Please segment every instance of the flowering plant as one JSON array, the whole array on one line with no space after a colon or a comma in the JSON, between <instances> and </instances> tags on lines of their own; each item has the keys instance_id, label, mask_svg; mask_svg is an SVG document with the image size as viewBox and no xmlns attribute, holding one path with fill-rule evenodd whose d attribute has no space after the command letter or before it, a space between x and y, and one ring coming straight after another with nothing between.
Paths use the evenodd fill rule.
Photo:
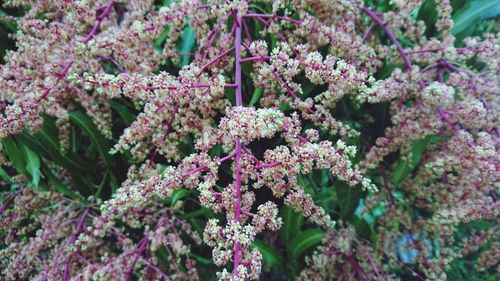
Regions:
<instances>
[{"instance_id":1,"label":"flowering plant","mask_svg":"<svg viewBox=\"0 0 500 281\"><path fill-rule=\"evenodd\" d=\"M218 0L134 1L104 0L61 1L10 1L1 22L17 45L7 51L0 72L2 92L2 116L0 120L2 197L0 231L0 275L7 280L268 280L340 280L437 279L459 278L460 262L475 255L475 268L466 269L480 277L498 275L498 150L498 125L500 37L495 19L500 1L416 1L314 1Z\"/></svg>"}]
</instances>

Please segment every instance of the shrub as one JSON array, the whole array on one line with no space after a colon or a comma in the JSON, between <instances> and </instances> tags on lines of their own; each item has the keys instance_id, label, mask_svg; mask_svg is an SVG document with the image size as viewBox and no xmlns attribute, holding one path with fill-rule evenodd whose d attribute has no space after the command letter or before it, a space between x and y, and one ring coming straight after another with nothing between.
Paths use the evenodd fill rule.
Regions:
<instances>
[{"instance_id":1,"label":"shrub","mask_svg":"<svg viewBox=\"0 0 500 281\"><path fill-rule=\"evenodd\" d=\"M0 121L2 193L0 243L1 276L8 280L256 280L345 280L402 280L492 278L498 273L498 121L500 50L497 16L500 1L299 1L202 1L196 0L160 1L7 1L1 24L17 44L7 51L0 73L3 115Z\"/></svg>"}]
</instances>

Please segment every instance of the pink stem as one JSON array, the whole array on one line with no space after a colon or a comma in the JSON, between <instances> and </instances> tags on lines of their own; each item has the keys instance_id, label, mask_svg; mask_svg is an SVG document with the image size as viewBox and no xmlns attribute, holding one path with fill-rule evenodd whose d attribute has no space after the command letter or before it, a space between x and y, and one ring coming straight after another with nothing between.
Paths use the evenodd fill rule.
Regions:
<instances>
[{"instance_id":1,"label":"pink stem","mask_svg":"<svg viewBox=\"0 0 500 281\"><path fill-rule=\"evenodd\" d=\"M412 65L407 55L403 49L399 42L395 37L391 30L390 30L382 19L374 12L370 9L366 7L363 7L362 10L377 24L382 27L389 38L396 47L402 58L404 62L404 64L407 69L411 69Z\"/></svg>"},{"instance_id":2,"label":"pink stem","mask_svg":"<svg viewBox=\"0 0 500 281\"><path fill-rule=\"evenodd\" d=\"M242 171L241 158L241 154L242 146L241 139L238 138L236 141L235 156L235 185L236 201L234 209L234 221L239 223L241 211L241 175ZM235 64L235 84L237 85L236 90L236 106L243 107L242 95L241 66L241 48L242 44L241 33L241 26L237 24L235 31L235 48L234 46L236 60ZM238 276L238 267L240 263L240 244L235 241L233 249L233 265L234 263L233 274ZM242 18L238 16L234 19L238 22L242 22Z\"/></svg>"},{"instance_id":3,"label":"pink stem","mask_svg":"<svg viewBox=\"0 0 500 281\"><path fill-rule=\"evenodd\" d=\"M242 211L242 214L246 215L250 217L254 217L256 214L246 211Z\"/></svg>"},{"instance_id":4,"label":"pink stem","mask_svg":"<svg viewBox=\"0 0 500 281\"><path fill-rule=\"evenodd\" d=\"M70 62L66 64L62 71L58 74L57 78L53 86L49 88L47 88L44 92L35 102L37 104L39 103L47 97L52 89L59 84L59 83L67 74L69 70L73 63L73 61L70 61Z\"/></svg>"},{"instance_id":5,"label":"pink stem","mask_svg":"<svg viewBox=\"0 0 500 281\"><path fill-rule=\"evenodd\" d=\"M258 163L262 162L261 161L257 159L249 149L244 146L242 146L243 151L246 153L252 158L254 162Z\"/></svg>"},{"instance_id":6,"label":"pink stem","mask_svg":"<svg viewBox=\"0 0 500 281\"><path fill-rule=\"evenodd\" d=\"M245 20L242 20L242 22L246 35L247 41L248 39L248 43L249 45L251 41L252 43L252 38L249 31L248 27Z\"/></svg>"},{"instance_id":7,"label":"pink stem","mask_svg":"<svg viewBox=\"0 0 500 281\"><path fill-rule=\"evenodd\" d=\"M268 18L272 20L277 19L278 19L291 22L298 25L302 23L302 21L300 20L293 19L285 16L281 16L269 14L261 14L253 13L249 13L244 16L246 17L254 17L260 19Z\"/></svg>"},{"instance_id":8,"label":"pink stem","mask_svg":"<svg viewBox=\"0 0 500 281\"><path fill-rule=\"evenodd\" d=\"M217 62L223 58L236 48L233 47L229 49L220 54L213 59L201 68L200 73L202 73L207 68L213 64Z\"/></svg>"},{"instance_id":9,"label":"pink stem","mask_svg":"<svg viewBox=\"0 0 500 281\"><path fill-rule=\"evenodd\" d=\"M72 244L76 240L77 236L82 230L85 220L85 219L89 213L89 209L87 208L80 217L77 223L77 225L75 231L68 241L69 243L67 244ZM67 281L69 272L71 258L73 254L69 254L66 260L65 265L65 272L64 270L62 281Z\"/></svg>"},{"instance_id":10,"label":"pink stem","mask_svg":"<svg viewBox=\"0 0 500 281\"><path fill-rule=\"evenodd\" d=\"M167 123L165 131L159 143L156 147L154 152L151 157L148 166L151 166L155 160L156 157L159 151L159 146L165 142L168 135L171 130L173 122L178 111L178 106L175 106L174 111Z\"/></svg>"},{"instance_id":11,"label":"pink stem","mask_svg":"<svg viewBox=\"0 0 500 281\"><path fill-rule=\"evenodd\" d=\"M236 156L236 152L234 150L233 152L224 157L219 159L219 160L221 163L233 158L234 157Z\"/></svg>"},{"instance_id":12,"label":"pink stem","mask_svg":"<svg viewBox=\"0 0 500 281\"><path fill-rule=\"evenodd\" d=\"M106 6L104 10L97 18L97 20L95 24L90 32L87 36L83 41L84 44L86 44L92 39L99 28L103 20L109 13L114 4L115 0L110 0L108 4Z\"/></svg>"},{"instance_id":13,"label":"pink stem","mask_svg":"<svg viewBox=\"0 0 500 281\"><path fill-rule=\"evenodd\" d=\"M432 52L442 51L446 49L446 48L442 47L444 48L430 49L425 49L413 51L407 52L408 55L417 54L427 53ZM467 48L456 48L456 51L459 52L481 52L485 50L469 48L465 47Z\"/></svg>"},{"instance_id":14,"label":"pink stem","mask_svg":"<svg viewBox=\"0 0 500 281\"><path fill-rule=\"evenodd\" d=\"M440 108L437 109L437 110L442 120L443 119L455 132L459 130L458 129L454 123L448 116L445 111Z\"/></svg>"},{"instance_id":15,"label":"pink stem","mask_svg":"<svg viewBox=\"0 0 500 281\"><path fill-rule=\"evenodd\" d=\"M271 59L271 56L256 56L252 57L249 57L241 60L242 63L252 61L262 61Z\"/></svg>"},{"instance_id":16,"label":"pink stem","mask_svg":"<svg viewBox=\"0 0 500 281\"><path fill-rule=\"evenodd\" d=\"M136 251L134 251L135 256L129 268L128 273L126 279L126 281L129 281L134 269L135 265L139 259L142 254L143 254L147 247L148 242L148 238L146 237L144 237L137 245Z\"/></svg>"},{"instance_id":17,"label":"pink stem","mask_svg":"<svg viewBox=\"0 0 500 281\"><path fill-rule=\"evenodd\" d=\"M7 209L9 205L18 193L20 191L17 191L13 193L9 196L7 198L4 202L0 208L0 215Z\"/></svg>"},{"instance_id":18,"label":"pink stem","mask_svg":"<svg viewBox=\"0 0 500 281\"><path fill-rule=\"evenodd\" d=\"M278 166L279 166L283 163L279 162L275 162L271 163L268 163L262 164L255 166L255 169L259 170L261 169L272 168Z\"/></svg>"},{"instance_id":19,"label":"pink stem","mask_svg":"<svg viewBox=\"0 0 500 281\"><path fill-rule=\"evenodd\" d=\"M143 89L148 90L166 89L169 90L176 90L187 86L166 86L168 87L163 88L162 86L147 86ZM193 84L186 87L190 88L210 88L210 85L208 84Z\"/></svg>"}]
</instances>

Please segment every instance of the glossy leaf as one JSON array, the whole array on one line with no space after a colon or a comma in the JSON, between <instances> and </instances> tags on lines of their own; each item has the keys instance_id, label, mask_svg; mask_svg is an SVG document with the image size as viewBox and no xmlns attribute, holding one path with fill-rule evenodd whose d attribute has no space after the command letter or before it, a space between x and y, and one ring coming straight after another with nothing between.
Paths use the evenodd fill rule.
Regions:
<instances>
[{"instance_id":1,"label":"glossy leaf","mask_svg":"<svg viewBox=\"0 0 500 281\"><path fill-rule=\"evenodd\" d=\"M196 34L195 30L190 26L188 26L184 29L182 37L181 53L186 54L190 54L195 44ZM181 58L181 62L182 66L184 66L188 65L191 59L191 56L187 55L183 55Z\"/></svg>"},{"instance_id":2,"label":"glossy leaf","mask_svg":"<svg viewBox=\"0 0 500 281\"><path fill-rule=\"evenodd\" d=\"M396 184L404 180L411 172L414 168L419 163L428 144L435 143L439 141L439 137L435 135L431 135L433 136L428 136L423 139L416 142L412 145L410 161L409 162L402 159L398 161L392 175L391 181Z\"/></svg>"},{"instance_id":3,"label":"glossy leaf","mask_svg":"<svg viewBox=\"0 0 500 281\"><path fill-rule=\"evenodd\" d=\"M259 100L262 95L263 91L264 90L260 88L256 88L253 93L251 100L249 104L249 106L252 106L256 104Z\"/></svg>"},{"instance_id":4,"label":"glossy leaf","mask_svg":"<svg viewBox=\"0 0 500 281\"><path fill-rule=\"evenodd\" d=\"M116 101L113 100L109 102L111 109L112 109L118 113L120 117L123 121L126 126L128 126L135 121L136 117L133 112L132 112L124 105Z\"/></svg>"},{"instance_id":5,"label":"glossy leaf","mask_svg":"<svg viewBox=\"0 0 500 281\"><path fill-rule=\"evenodd\" d=\"M303 221L303 215L295 212L293 209L285 205L281 210L281 216L285 222L279 232L283 242L285 245L289 245L291 241L297 233L299 233L301 229Z\"/></svg>"},{"instance_id":6,"label":"glossy leaf","mask_svg":"<svg viewBox=\"0 0 500 281\"><path fill-rule=\"evenodd\" d=\"M309 229L301 232L291 241L290 248L290 252L293 258L299 257L303 252L312 247L320 243L325 236L325 232L318 228L313 229Z\"/></svg>"},{"instance_id":7,"label":"glossy leaf","mask_svg":"<svg viewBox=\"0 0 500 281\"><path fill-rule=\"evenodd\" d=\"M452 35L457 35L465 30L472 25L476 24L479 21L489 18L494 17L500 14L500 0L477 0L475 1L471 1L453 15L454 26L451 31Z\"/></svg>"},{"instance_id":8,"label":"glossy leaf","mask_svg":"<svg viewBox=\"0 0 500 281\"><path fill-rule=\"evenodd\" d=\"M24 144L22 143L21 142L20 147L26 163L26 169L27 173L31 176L32 181L31 182L36 190L37 188L38 190L39 181L40 183L41 173L40 169L41 165L41 162L39 156Z\"/></svg>"},{"instance_id":9,"label":"glossy leaf","mask_svg":"<svg viewBox=\"0 0 500 281\"><path fill-rule=\"evenodd\" d=\"M22 155L18 147L18 146L13 137L8 137L4 139L3 140L3 149L6 153L9 159L16 170L19 174L24 174L24 176L27 172L26 169L26 165L24 160L21 155Z\"/></svg>"},{"instance_id":10,"label":"glossy leaf","mask_svg":"<svg viewBox=\"0 0 500 281\"><path fill-rule=\"evenodd\" d=\"M80 127L88 134L92 141L96 146L99 153L105 163L109 168L113 168L115 164L114 163L109 153L111 146L109 140L105 139L105 138L98 130L95 124L93 123L91 118L84 114L80 112L69 112L70 119Z\"/></svg>"}]
</instances>

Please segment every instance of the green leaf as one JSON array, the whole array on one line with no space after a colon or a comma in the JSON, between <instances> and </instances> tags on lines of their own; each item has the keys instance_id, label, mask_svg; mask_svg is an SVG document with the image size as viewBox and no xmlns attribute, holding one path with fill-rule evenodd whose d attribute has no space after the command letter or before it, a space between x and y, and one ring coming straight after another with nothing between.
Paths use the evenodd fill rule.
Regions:
<instances>
[{"instance_id":1,"label":"green leaf","mask_svg":"<svg viewBox=\"0 0 500 281\"><path fill-rule=\"evenodd\" d=\"M252 244L252 246L256 247L261 253L264 260L270 267L276 267L283 268L284 266L283 258L279 255L278 251L267 244L260 240L255 240Z\"/></svg>"},{"instance_id":2,"label":"green leaf","mask_svg":"<svg viewBox=\"0 0 500 281\"><path fill-rule=\"evenodd\" d=\"M292 240L290 245L291 253L292 257L295 258L299 257L304 251L320 243L325 236L325 232L318 228L313 229L309 229L301 232Z\"/></svg>"},{"instance_id":3,"label":"green leaf","mask_svg":"<svg viewBox=\"0 0 500 281\"><path fill-rule=\"evenodd\" d=\"M44 166L43 165L42 170L47 177L48 181L52 184L57 191L75 200L78 200L79 202L84 204L87 203L85 199L80 195L74 192L67 187L59 181L56 176L52 173L49 168Z\"/></svg>"},{"instance_id":4,"label":"green leaf","mask_svg":"<svg viewBox=\"0 0 500 281\"><path fill-rule=\"evenodd\" d=\"M12 183L11 177L8 174L1 166L0 168L0 178L1 178L7 183Z\"/></svg>"},{"instance_id":5,"label":"green leaf","mask_svg":"<svg viewBox=\"0 0 500 281\"><path fill-rule=\"evenodd\" d=\"M402 181L410 174L420 161L426 148L429 143L435 143L439 141L439 136L435 135L430 135L416 142L412 145L411 152L410 162L400 159L397 163L392 175L391 181L396 184Z\"/></svg>"},{"instance_id":6,"label":"green leaf","mask_svg":"<svg viewBox=\"0 0 500 281\"><path fill-rule=\"evenodd\" d=\"M184 30L183 33L182 38L181 53L186 54L190 53L192 50L194 46L195 42L195 36L196 34L195 29L188 25ZM181 59L181 62L182 66L188 65L190 61L191 57L191 56L187 55L183 55Z\"/></svg>"},{"instance_id":7,"label":"green leaf","mask_svg":"<svg viewBox=\"0 0 500 281\"><path fill-rule=\"evenodd\" d=\"M225 88L224 91L225 97L230 101L232 105L236 104L236 93L234 89L230 88Z\"/></svg>"},{"instance_id":8,"label":"green leaf","mask_svg":"<svg viewBox=\"0 0 500 281\"><path fill-rule=\"evenodd\" d=\"M437 20L438 16L437 6L435 0L426 0L422 5L419 10L417 17L417 20L422 20L425 22L426 28L426 35L430 37L435 33L436 29L435 24Z\"/></svg>"},{"instance_id":9,"label":"green leaf","mask_svg":"<svg viewBox=\"0 0 500 281\"><path fill-rule=\"evenodd\" d=\"M362 188L349 187L346 183L341 182L335 187L336 191L338 203L340 208L340 217L345 220L351 219L359 204L359 202L363 194Z\"/></svg>"},{"instance_id":10,"label":"green leaf","mask_svg":"<svg viewBox=\"0 0 500 281\"><path fill-rule=\"evenodd\" d=\"M202 216L204 215L208 215L208 216L212 214L212 212L210 209L206 208L203 207L198 210L187 213L179 216L184 219L189 219Z\"/></svg>"},{"instance_id":11,"label":"green leaf","mask_svg":"<svg viewBox=\"0 0 500 281\"><path fill-rule=\"evenodd\" d=\"M180 200L185 197L190 193L190 190L186 189L180 189L175 191L174 191L171 197L170 196L170 201L173 206L178 200Z\"/></svg>"},{"instance_id":12,"label":"green leaf","mask_svg":"<svg viewBox=\"0 0 500 281\"><path fill-rule=\"evenodd\" d=\"M407 177L412 170L407 162L403 160L399 160L397 163L395 168L392 174L392 182L395 183L399 183Z\"/></svg>"},{"instance_id":13,"label":"green leaf","mask_svg":"<svg viewBox=\"0 0 500 281\"><path fill-rule=\"evenodd\" d=\"M162 46L163 44L166 40L168 36L170 31L170 27L168 25L164 27L164 29L157 39L156 39L154 43L155 47L158 51L163 52Z\"/></svg>"},{"instance_id":14,"label":"green leaf","mask_svg":"<svg viewBox=\"0 0 500 281\"><path fill-rule=\"evenodd\" d=\"M26 170L31 177L33 186L34 186L35 190L38 190L38 186L40 181L41 173L40 171L41 163L39 156L23 143L20 143L20 147L23 155L26 162Z\"/></svg>"},{"instance_id":15,"label":"green leaf","mask_svg":"<svg viewBox=\"0 0 500 281\"><path fill-rule=\"evenodd\" d=\"M126 126L128 126L136 120L136 116L124 105L116 101L113 100L109 102L111 109L115 110L123 121Z\"/></svg>"},{"instance_id":16,"label":"green leaf","mask_svg":"<svg viewBox=\"0 0 500 281\"><path fill-rule=\"evenodd\" d=\"M13 137L11 136L10 136L4 139L3 140L3 149L6 153L10 161L18 173L21 174L26 175L27 173L26 168L26 164L24 160L21 155L22 155Z\"/></svg>"},{"instance_id":17,"label":"green leaf","mask_svg":"<svg viewBox=\"0 0 500 281\"><path fill-rule=\"evenodd\" d=\"M301 231L302 224L304 219L303 215L294 211L291 207L287 206L283 206L281 210L281 217L284 219L284 223L282 227L279 232L283 242L286 245L290 245L290 241Z\"/></svg>"},{"instance_id":18,"label":"green leaf","mask_svg":"<svg viewBox=\"0 0 500 281\"><path fill-rule=\"evenodd\" d=\"M4 10L0 9L0 23L6 27L10 32L16 32L17 30L17 25L14 21L6 19L6 18L8 15Z\"/></svg>"},{"instance_id":19,"label":"green leaf","mask_svg":"<svg viewBox=\"0 0 500 281\"><path fill-rule=\"evenodd\" d=\"M249 104L249 106L253 106L257 101L259 101L260 98L263 92L263 89L261 88L256 88L253 93L251 100Z\"/></svg>"},{"instance_id":20,"label":"green leaf","mask_svg":"<svg viewBox=\"0 0 500 281\"><path fill-rule=\"evenodd\" d=\"M213 264L213 261L210 259L208 259L199 255L195 254L191 252L189 254L190 257L194 258L194 259L202 264L211 265Z\"/></svg>"},{"instance_id":21,"label":"green leaf","mask_svg":"<svg viewBox=\"0 0 500 281\"><path fill-rule=\"evenodd\" d=\"M19 136L26 140L27 144L37 153L43 157L51 159L58 164L69 170L74 171L88 170L89 167L74 153L70 152L66 152L66 155L62 155L57 138L57 133L53 134L45 125L35 133L35 137L30 136L26 134L23 134Z\"/></svg>"},{"instance_id":22,"label":"green leaf","mask_svg":"<svg viewBox=\"0 0 500 281\"><path fill-rule=\"evenodd\" d=\"M80 112L69 112L70 120L71 120L84 130L89 136L94 144L96 145L98 153L99 153L108 168L113 168L115 164L112 159L111 155L109 153L111 147L110 143L99 131L94 123L93 123L91 118L84 114Z\"/></svg>"},{"instance_id":23,"label":"green leaf","mask_svg":"<svg viewBox=\"0 0 500 281\"><path fill-rule=\"evenodd\" d=\"M485 19L494 17L500 14L500 0L474 0L476 1L471 1L453 15L454 26L451 30L452 35L457 35L472 25L474 25L480 21Z\"/></svg>"}]
</instances>

